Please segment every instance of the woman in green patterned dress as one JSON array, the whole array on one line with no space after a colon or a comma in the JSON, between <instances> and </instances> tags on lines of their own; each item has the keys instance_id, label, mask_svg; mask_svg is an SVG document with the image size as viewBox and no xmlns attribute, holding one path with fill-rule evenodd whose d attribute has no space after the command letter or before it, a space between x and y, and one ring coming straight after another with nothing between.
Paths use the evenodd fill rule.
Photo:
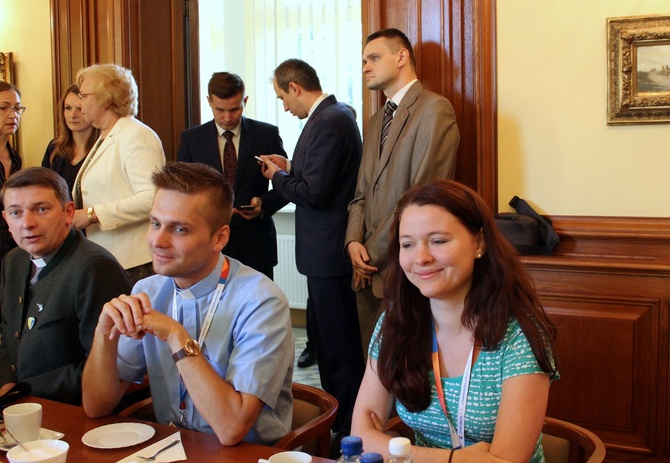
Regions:
<instances>
[{"instance_id":1,"label":"woman in green patterned dress","mask_svg":"<svg viewBox=\"0 0 670 463\"><path fill-rule=\"evenodd\" d=\"M416 462L543 462L541 434L551 380L558 378L553 341L555 330L540 304L530 277L520 262L514 249L497 231L492 213L476 192L454 181L437 180L408 190L399 201L391 227L383 312L376 326L366 371L355 406L352 433L362 437L366 451L386 453L390 437L383 431L394 405L401 419L414 430L416 443L412 455Z\"/></svg>"}]
</instances>

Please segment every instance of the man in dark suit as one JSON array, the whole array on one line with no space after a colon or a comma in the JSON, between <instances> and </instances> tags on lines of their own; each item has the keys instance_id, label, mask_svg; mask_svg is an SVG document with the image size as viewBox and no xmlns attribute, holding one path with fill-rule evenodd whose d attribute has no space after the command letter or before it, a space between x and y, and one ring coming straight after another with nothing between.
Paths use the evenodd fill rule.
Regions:
<instances>
[{"instance_id":1,"label":"man in dark suit","mask_svg":"<svg viewBox=\"0 0 670 463\"><path fill-rule=\"evenodd\" d=\"M308 119L297 142L290 166L279 156L260 156L265 162L263 169L264 175L274 183L271 193L295 203L296 257L298 271L307 277L309 322L313 330L322 387L338 399L340 406L333 430L341 435L349 434L353 408L364 370L364 363L358 324L355 296L351 288L352 268L345 258L343 250L348 213L347 206L353 196L362 147L360 133L351 111L334 97L323 93L316 71L302 60L290 59L279 65L275 71L273 85L278 98L282 100L284 109L300 119Z\"/></svg>"},{"instance_id":2,"label":"man in dark suit","mask_svg":"<svg viewBox=\"0 0 670 463\"><path fill-rule=\"evenodd\" d=\"M234 189L234 207L230 227L230 239L223 252L273 279L273 268L277 263L277 250L276 231L272 215L285 204L274 196L268 196L268 180L263 176L254 156L265 154L277 154L287 157L276 126L243 117L243 111L249 98L245 93L245 85L240 76L226 72L213 73L209 82L207 100L214 116L213 120L183 132L177 156L177 161L202 163L212 166L222 173ZM233 156L232 166L226 158L226 152Z\"/></svg>"}]
</instances>

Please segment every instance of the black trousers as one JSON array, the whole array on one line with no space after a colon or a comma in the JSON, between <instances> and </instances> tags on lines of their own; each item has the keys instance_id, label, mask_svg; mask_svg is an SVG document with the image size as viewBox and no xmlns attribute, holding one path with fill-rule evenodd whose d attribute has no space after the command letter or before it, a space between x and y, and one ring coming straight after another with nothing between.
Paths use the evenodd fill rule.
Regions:
<instances>
[{"instance_id":1,"label":"black trousers","mask_svg":"<svg viewBox=\"0 0 670 463\"><path fill-rule=\"evenodd\" d=\"M355 294L351 288L351 275L332 278L307 278L308 294L307 309L310 314L308 322L316 336L312 339L317 355L318 368L323 389L335 396L339 403L339 411L332 430L348 436L350 429L353 410L357 394L364 374L365 366L361 343Z\"/></svg>"}]
</instances>

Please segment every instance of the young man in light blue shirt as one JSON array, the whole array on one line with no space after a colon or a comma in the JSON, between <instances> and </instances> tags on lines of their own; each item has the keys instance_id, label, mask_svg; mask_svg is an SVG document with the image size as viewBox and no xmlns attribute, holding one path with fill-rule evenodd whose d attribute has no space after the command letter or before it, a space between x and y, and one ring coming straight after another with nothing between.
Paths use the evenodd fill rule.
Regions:
<instances>
[{"instance_id":1,"label":"young man in light blue shirt","mask_svg":"<svg viewBox=\"0 0 670 463\"><path fill-rule=\"evenodd\" d=\"M131 383L141 381L147 371L157 420L215 434L223 445L236 445L240 440L270 445L290 431L292 412L291 386L294 355L294 346L287 298L270 279L237 261L221 254L231 232L228 225L232 211L232 192L219 172L202 164L171 163L153 176L157 191L150 217L148 240L156 275L137 282L131 296L123 295L105 304L97 326L93 346L83 374L83 405L88 416L97 417L111 413Z\"/></svg>"}]
</instances>

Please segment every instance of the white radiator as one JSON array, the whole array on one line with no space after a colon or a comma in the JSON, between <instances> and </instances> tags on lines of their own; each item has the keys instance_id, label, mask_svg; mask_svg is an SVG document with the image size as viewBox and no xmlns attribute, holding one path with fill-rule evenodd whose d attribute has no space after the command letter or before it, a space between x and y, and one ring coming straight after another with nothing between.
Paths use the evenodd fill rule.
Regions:
<instances>
[{"instance_id":1,"label":"white radiator","mask_svg":"<svg viewBox=\"0 0 670 463\"><path fill-rule=\"evenodd\" d=\"M290 308L297 308L306 309L307 297L308 298L306 277L300 274L297 270L295 259L295 236L291 235L277 234L278 256L278 264L275 268L274 275L274 280L287 296Z\"/></svg>"}]
</instances>

